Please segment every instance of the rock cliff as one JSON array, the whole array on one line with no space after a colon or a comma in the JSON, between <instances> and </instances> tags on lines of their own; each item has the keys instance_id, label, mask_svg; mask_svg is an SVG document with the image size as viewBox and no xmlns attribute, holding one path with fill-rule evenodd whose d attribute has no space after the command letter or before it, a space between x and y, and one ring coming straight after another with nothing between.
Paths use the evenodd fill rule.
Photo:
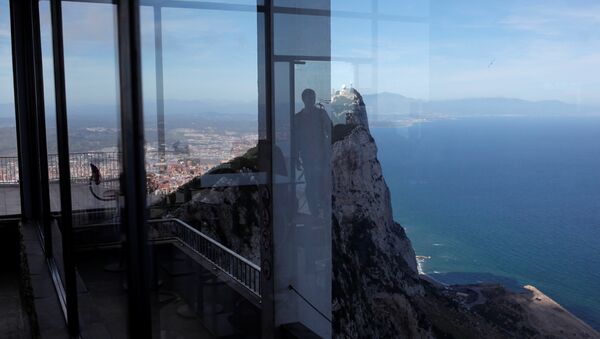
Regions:
<instances>
[{"instance_id":1,"label":"rock cliff","mask_svg":"<svg viewBox=\"0 0 600 339\"><path fill-rule=\"evenodd\" d=\"M338 91L332 96L331 107L332 122L336 125L350 125L352 126L361 125L369 132L369 126L367 113L365 104L361 95L359 92L352 88L343 88L342 90Z\"/></svg>"},{"instance_id":2,"label":"rock cliff","mask_svg":"<svg viewBox=\"0 0 600 339\"><path fill-rule=\"evenodd\" d=\"M341 111L346 111L351 123L339 124L334 127L334 141L332 146L333 190L333 300L334 332L341 338L392 338L397 337L414 338L436 337L436 333L447 333L449 329L436 327L427 313L432 303L421 304L429 293L436 291L433 287L419 278L414 250L403 228L393 220L390 196L377 156L377 146L369 132L362 98L354 89L336 93L332 101L334 109L341 106Z\"/></svg>"},{"instance_id":3,"label":"rock cliff","mask_svg":"<svg viewBox=\"0 0 600 339\"><path fill-rule=\"evenodd\" d=\"M418 273L414 250L402 226L393 220L390 196L377 155L377 146L369 131L367 114L362 97L355 89L345 89L334 94L331 104L332 114L335 124L332 141L332 235L333 277L332 286L333 332L337 338L557 338L565 337L582 338L599 338L599 334L534 288L522 293L513 293L498 285L444 286ZM209 188L204 188L189 201L173 211L172 215L183 219L254 262L259 264L261 211L266 209L265 192L256 186L236 186L224 182ZM258 160L255 150L250 150L247 154L232 161L234 173L243 173L255 167Z\"/></svg>"},{"instance_id":4,"label":"rock cliff","mask_svg":"<svg viewBox=\"0 0 600 339\"><path fill-rule=\"evenodd\" d=\"M513 293L498 285L444 286L418 273L414 250L402 226L393 220L389 190L385 182L377 156L377 146L369 132L365 106L359 93L351 89L337 92L332 101L334 115L344 114L348 117L345 124L339 124L334 127L332 151L333 185L333 328L337 338L523 338L527 337L548 338L557 337L596 338L598 333L553 302L541 303L538 300L552 300L532 288L523 293Z\"/></svg>"}]
</instances>

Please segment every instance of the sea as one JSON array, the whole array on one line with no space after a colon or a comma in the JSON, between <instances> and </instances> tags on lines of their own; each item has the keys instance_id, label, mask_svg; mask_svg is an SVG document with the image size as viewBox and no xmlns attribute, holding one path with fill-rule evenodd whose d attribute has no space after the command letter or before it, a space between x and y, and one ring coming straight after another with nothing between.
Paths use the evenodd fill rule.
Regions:
<instances>
[{"instance_id":1,"label":"sea","mask_svg":"<svg viewBox=\"0 0 600 339\"><path fill-rule=\"evenodd\" d=\"M447 119L417 123L406 127L372 128L385 178L391 192L394 217L406 229L418 256L423 272L444 283L498 282L516 291L526 284L533 285L593 327L600 330L600 117L518 117L514 116Z\"/></svg>"}]
</instances>

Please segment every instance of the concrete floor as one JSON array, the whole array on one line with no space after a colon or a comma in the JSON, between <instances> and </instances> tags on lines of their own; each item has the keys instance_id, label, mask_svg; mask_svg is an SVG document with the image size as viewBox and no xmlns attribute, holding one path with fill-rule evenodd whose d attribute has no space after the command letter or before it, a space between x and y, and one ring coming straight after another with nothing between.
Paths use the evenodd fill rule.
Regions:
<instances>
[{"instance_id":1,"label":"concrete floor","mask_svg":"<svg viewBox=\"0 0 600 339\"><path fill-rule=\"evenodd\" d=\"M154 266L159 275L159 285L155 290L152 307L155 331L161 338L194 339L230 338L251 339L260 338L260 311L216 277L213 272L209 271L171 244L154 246ZM127 287L125 281L125 272L115 269L123 261L120 248L81 251L77 253L79 305L82 333L85 338L127 338ZM13 275L0 272L0 339L27 337L28 321L20 307L18 269ZM116 208L116 201L103 202L93 197L87 184L73 184L72 189L74 210L103 209ZM0 215L20 214L19 186L1 185L0 190ZM56 260L61 272L62 254L58 227L54 225L53 229ZM59 183L51 183L50 194L53 211L59 211ZM77 224L87 225L86 220L73 220ZM50 289L47 293L55 293Z\"/></svg>"},{"instance_id":2,"label":"concrete floor","mask_svg":"<svg viewBox=\"0 0 600 339\"><path fill-rule=\"evenodd\" d=\"M19 239L17 226L12 223L8 225L0 225L0 326L0 338L5 339L11 338L12 339L31 338L29 320L23 308L20 291L19 264Z\"/></svg>"},{"instance_id":3,"label":"concrete floor","mask_svg":"<svg viewBox=\"0 0 600 339\"><path fill-rule=\"evenodd\" d=\"M20 214L20 197L19 186L15 185L0 185L0 215L13 215Z\"/></svg>"},{"instance_id":4,"label":"concrete floor","mask_svg":"<svg viewBox=\"0 0 600 339\"><path fill-rule=\"evenodd\" d=\"M116 207L116 201L110 201L107 202L96 199L91 193L87 183L75 183L71 185L72 197L73 211L89 209L110 208ZM20 214L20 193L18 185L0 185L0 215L13 215ZM60 207L60 192L58 182L51 182L50 187L51 211L59 211ZM102 194L102 188L97 191Z\"/></svg>"},{"instance_id":5,"label":"concrete floor","mask_svg":"<svg viewBox=\"0 0 600 339\"><path fill-rule=\"evenodd\" d=\"M18 274L14 272L4 272L0 272L0 338L12 338L16 339L25 338L30 338L29 329L29 324L25 314L23 311L19 291L19 281Z\"/></svg>"}]
</instances>

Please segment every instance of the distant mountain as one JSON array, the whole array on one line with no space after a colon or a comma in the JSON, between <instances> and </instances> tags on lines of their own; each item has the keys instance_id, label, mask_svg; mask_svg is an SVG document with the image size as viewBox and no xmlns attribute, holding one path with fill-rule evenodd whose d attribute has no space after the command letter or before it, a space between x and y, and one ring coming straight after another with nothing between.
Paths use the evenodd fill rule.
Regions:
<instances>
[{"instance_id":1,"label":"distant mountain","mask_svg":"<svg viewBox=\"0 0 600 339\"><path fill-rule=\"evenodd\" d=\"M409 114L417 108L423 101L411 98L398 94L387 92L381 92L383 93L363 95L363 100L368 109L371 113L371 117L375 114L393 115L398 114Z\"/></svg>"},{"instance_id":2,"label":"distant mountain","mask_svg":"<svg viewBox=\"0 0 600 339\"><path fill-rule=\"evenodd\" d=\"M558 115L600 114L600 107L576 105L553 100L539 101L530 101L513 98L472 98L428 101L407 97L397 93L384 92L380 93L364 95L363 99L367 108L374 120L379 120L384 116L409 115L462 116L487 116L491 115L500 116L521 115L525 116ZM209 100L165 100L165 118L173 122L180 121L213 122L255 121L257 116L258 104L254 102ZM77 125L83 123L96 126L113 125L117 122L119 108L115 105L106 105L91 104L87 105L70 105L67 109L73 122ZM153 100L144 102L145 120L152 125L156 120L156 104ZM14 121L14 105L10 103L0 103L0 118L7 118ZM51 105L48 105L46 114L49 119L54 115Z\"/></svg>"},{"instance_id":3,"label":"distant mountain","mask_svg":"<svg viewBox=\"0 0 600 339\"><path fill-rule=\"evenodd\" d=\"M469 116L477 115L484 116L492 115L496 116L523 115L527 116L593 114L600 114L600 108L596 107L570 104L559 101L530 101L512 98L472 98L448 100L439 100L429 101L410 98L399 94L384 92L376 94L365 95L363 98L368 109L376 115L436 115Z\"/></svg>"}]
</instances>

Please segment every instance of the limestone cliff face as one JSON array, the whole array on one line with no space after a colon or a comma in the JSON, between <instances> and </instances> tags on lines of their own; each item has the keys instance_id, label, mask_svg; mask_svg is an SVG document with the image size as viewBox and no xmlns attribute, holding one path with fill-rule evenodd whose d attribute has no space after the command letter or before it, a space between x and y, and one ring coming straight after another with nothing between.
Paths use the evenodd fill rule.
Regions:
<instances>
[{"instance_id":1,"label":"limestone cliff face","mask_svg":"<svg viewBox=\"0 0 600 339\"><path fill-rule=\"evenodd\" d=\"M334 330L340 337L355 338L383 338L392 335L408 334L415 335L420 332L418 320L410 304L411 296L424 294L424 290L418 283L417 265L414 251L402 227L393 221L391 207L390 194L382 174L380 165L376 157L377 151L375 142L365 127L361 125L356 125L347 134L334 143L332 155L333 181L333 302Z\"/></svg>"},{"instance_id":2,"label":"limestone cliff face","mask_svg":"<svg viewBox=\"0 0 600 339\"><path fill-rule=\"evenodd\" d=\"M539 300L545 300L531 292L513 293L498 285L444 286L418 274L414 250L402 227L393 220L390 196L377 156L377 147L368 129L365 106L359 93L354 90L336 92L331 105L347 116L346 122L334 126L332 151L333 207L333 326L335 337L344 338L558 338L566 334L579 338L598 338L598 333L551 301L542 306Z\"/></svg>"},{"instance_id":3,"label":"limestone cliff face","mask_svg":"<svg viewBox=\"0 0 600 339\"><path fill-rule=\"evenodd\" d=\"M538 292L519 294L510 292L500 286L444 286L418 274L414 250L402 226L393 220L390 193L377 158L377 146L368 129L367 113L361 96L355 89L348 89L336 93L331 104L336 125L333 132L332 157L332 236L333 277L332 286L333 334L337 338L559 338L565 335L581 338L599 338L598 333L553 303L547 302ZM233 182L222 182L211 188L202 188L191 200L172 212L173 216L181 218L256 263L260 263L260 226L264 218L260 212L268 208L268 194L257 186L235 186ZM233 160L237 172L252 177L252 172L243 170L257 165L258 157L249 151L247 155Z\"/></svg>"},{"instance_id":4,"label":"limestone cliff face","mask_svg":"<svg viewBox=\"0 0 600 339\"><path fill-rule=\"evenodd\" d=\"M337 124L354 125L352 126L361 125L369 132L369 128L368 117L365 104L361 95L359 92L352 88L343 88L342 90L338 91L333 95L331 103L331 112L333 124Z\"/></svg>"},{"instance_id":5,"label":"limestone cliff face","mask_svg":"<svg viewBox=\"0 0 600 339\"><path fill-rule=\"evenodd\" d=\"M377 147L369 131L365 106L359 93L354 89L338 91L332 100L332 107L346 116L345 122L334 126L332 151L333 257L333 328L338 338L350 338L433 337L431 326L414 305L414 300L423 297L426 292L420 282L414 250L402 226L393 220L390 193L383 176L381 166L377 158Z\"/></svg>"},{"instance_id":6,"label":"limestone cliff face","mask_svg":"<svg viewBox=\"0 0 600 339\"><path fill-rule=\"evenodd\" d=\"M398 263L408 268L407 273L417 276L417 265L413 248L402 227L393 220L391 205L390 193L383 176L380 164L377 158L377 146L368 131L362 126L356 126L347 136L333 144L332 161L333 193L333 202L334 218L341 224L348 220L361 220L372 224L369 233L370 237L381 251L393 257L399 256Z\"/></svg>"},{"instance_id":7,"label":"limestone cliff face","mask_svg":"<svg viewBox=\"0 0 600 339\"><path fill-rule=\"evenodd\" d=\"M363 122L367 122L364 109L352 113L354 124L339 124L334 127L334 142L332 146L333 213L333 330L338 338L433 338L450 336L480 338L486 333L493 334L497 332L490 326L476 324L485 321L480 317L461 309L459 304L443 293L435 286L419 277L414 249L402 226L393 220L390 194L377 157L377 145ZM360 101L349 107L364 108L361 97L354 91L346 91L346 100Z\"/></svg>"}]
</instances>

